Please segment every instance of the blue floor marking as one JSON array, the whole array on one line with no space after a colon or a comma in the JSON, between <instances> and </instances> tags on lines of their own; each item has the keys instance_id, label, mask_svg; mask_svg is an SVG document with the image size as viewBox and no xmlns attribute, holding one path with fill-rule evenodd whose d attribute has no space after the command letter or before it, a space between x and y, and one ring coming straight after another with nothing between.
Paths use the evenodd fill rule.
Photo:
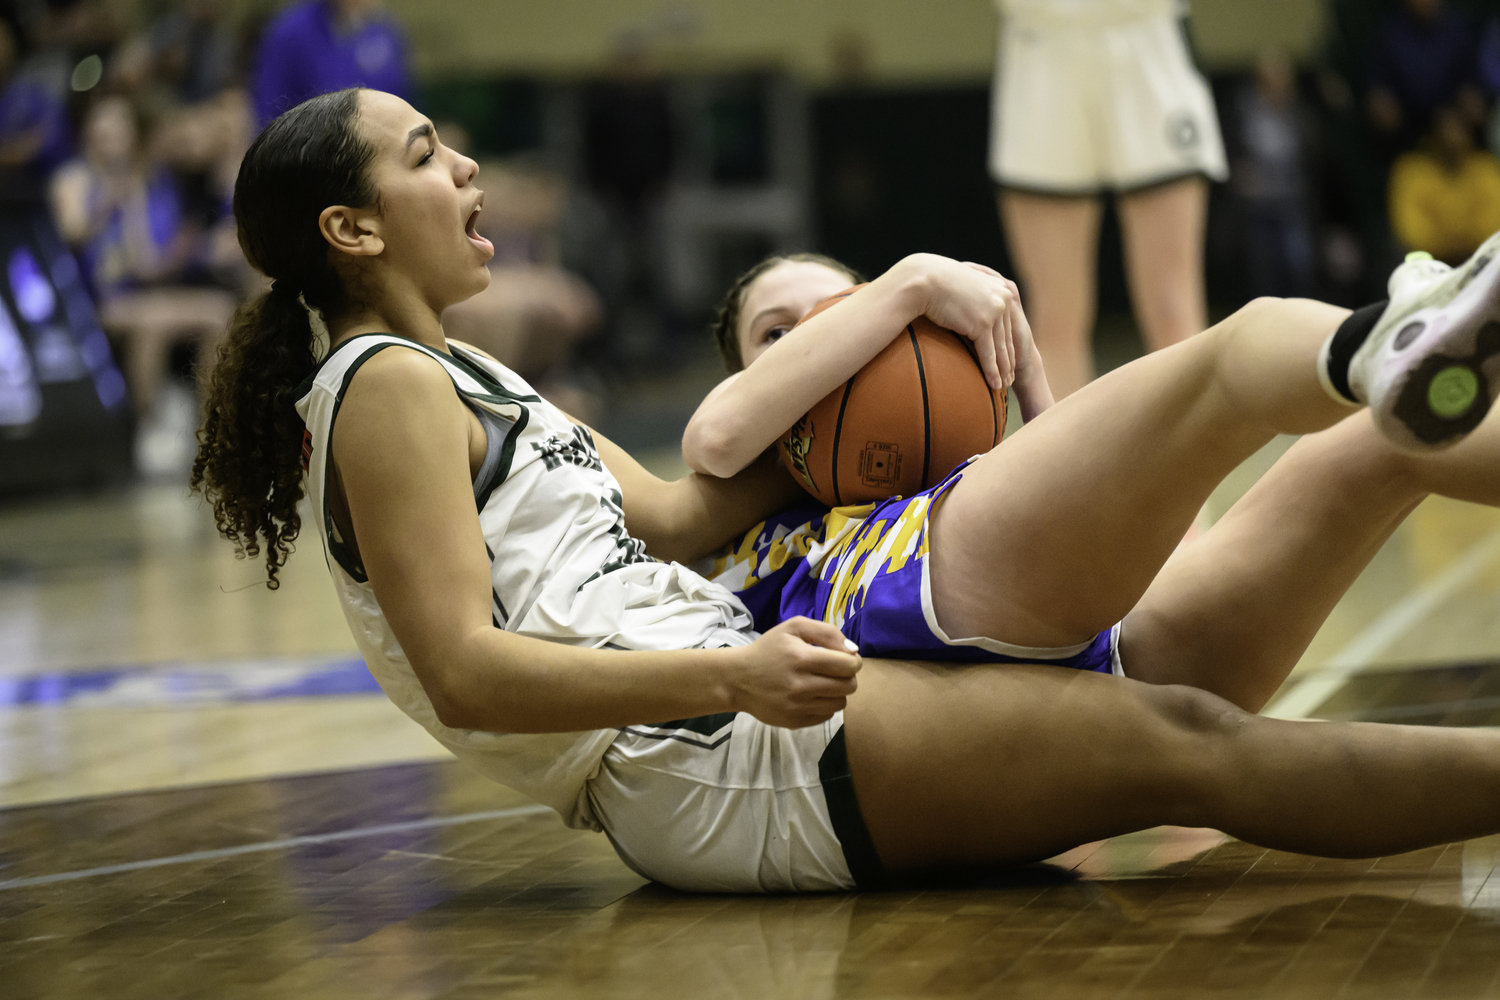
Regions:
<instances>
[{"instance_id":1,"label":"blue floor marking","mask_svg":"<svg viewBox=\"0 0 1500 1000\"><path fill-rule=\"evenodd\" d=\"M381 691L361 658L320 659L290 658L196 664L173 664L0 678L0 709L33 706L113 707L163 706L261 701L278 699L373 694Z\"/></svg>"}]
</instances>

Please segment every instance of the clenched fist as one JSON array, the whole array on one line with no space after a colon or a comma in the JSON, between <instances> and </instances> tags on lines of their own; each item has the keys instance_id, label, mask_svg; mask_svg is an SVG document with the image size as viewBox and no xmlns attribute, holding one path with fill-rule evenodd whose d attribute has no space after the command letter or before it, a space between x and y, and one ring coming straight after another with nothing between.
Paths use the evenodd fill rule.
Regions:
<instances>
[{"instance_id":1,"label":"clenched fist","mask_svg":"<svg viewBox=\"0 0 1500 1000\"><path fill-rule=\"evenodd\" d=\"M727 677L735 710L748 712L767 724L788 728L800 728L821 723L845 707L848 696L856 690L861 660L853 646L835 626L803 617L794 617L774 627L750 645L732 651Z\"/></svg>"}]
</instances>

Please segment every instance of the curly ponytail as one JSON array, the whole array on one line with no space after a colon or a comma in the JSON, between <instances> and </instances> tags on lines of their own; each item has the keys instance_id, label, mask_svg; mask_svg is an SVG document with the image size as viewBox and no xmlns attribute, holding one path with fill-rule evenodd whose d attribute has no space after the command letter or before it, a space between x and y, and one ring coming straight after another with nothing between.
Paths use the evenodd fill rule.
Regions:
<instances>
[{"instance_id":1,"label":"curly ponytail","mask_svg":"<svg viewBox=\"0 0 1500 1000\"><path fill-rule=\"evenodd\" d=\"M711 328L728 371L733 374L745 368L738 337L738 325L746 291L755 280L776 266L789 262L805 262L818 264L845 274L854 285L865 281L858 271L833 258L817 253L804 252L767 257L742 274L732 285L718 308Z\"/></svg>"},{"instance_id":2,"label":"curly ponytail","mask_svg":"<svg viewBox=\"0 0 1500 1000\"><path fill-rule=\"evenodd\" d=\"M375 151L358 133L358 89L349 89L310 99L276 118L247 150L235 185L234 208L240 244L251 264L274 281L271 291L242 306L234 316L207 384L204 423L189 485L212 504L217 529L246 557L264 552L270 590L279 587L278 571L290 553L301 526L297 505L302 496L301 450L304 427L294 408L299 385L317 368L310 308L332 317L350 308L349 295L331 261L317 222L323 209L331 205L366 207L377 204L377 193L368 175Z\"/></svg>"}]
</instances>

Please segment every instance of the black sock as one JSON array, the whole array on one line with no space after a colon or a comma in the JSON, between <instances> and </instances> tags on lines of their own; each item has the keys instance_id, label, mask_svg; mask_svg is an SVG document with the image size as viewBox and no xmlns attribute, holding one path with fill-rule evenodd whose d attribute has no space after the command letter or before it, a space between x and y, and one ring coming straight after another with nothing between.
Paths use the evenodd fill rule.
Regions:
<instances>
[{"instance_id":1,"label":"black sock","mask_svg":"<svg viewBox=\"0 0 1500 1000\"><path fill-rule=\"evenodd\" d=\"M1382 300L1356 310L1343 322L1331 338L1327 364L1327 373L1334 388L1350 402L1359 403L1352 391L1349 382L1349 367L1355 353L1364 343L1388 305L1388 300Z\"/></svg>"}]
</instances>

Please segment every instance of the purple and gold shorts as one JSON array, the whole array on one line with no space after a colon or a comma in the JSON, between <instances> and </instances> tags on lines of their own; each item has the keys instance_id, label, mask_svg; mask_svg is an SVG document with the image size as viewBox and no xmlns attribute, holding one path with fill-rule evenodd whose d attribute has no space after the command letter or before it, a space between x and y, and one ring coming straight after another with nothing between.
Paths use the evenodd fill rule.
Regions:
<instances>
[{"instance_id":1,"label":"purple and gold shorts","mask_svg":"<svg viewBox=\"0 0 1500 1000\"><path fill-rule=\"evenodd\" d=\"M932 605L928 555L929 520L934 507L963 474L967 461L937 484L910 497L829 510L817 504L796 508L767 519L721 553L705 575L736 593L754 615L756 629L763 632L788 618L800 615L832 623L860 647L862 656L964 662L1035 662L1122 675L1118 652L1119 625L1078 646L1059 648L1022 647L985 637L953 638L939 626Z\"/></svg>"}]
</instances>

